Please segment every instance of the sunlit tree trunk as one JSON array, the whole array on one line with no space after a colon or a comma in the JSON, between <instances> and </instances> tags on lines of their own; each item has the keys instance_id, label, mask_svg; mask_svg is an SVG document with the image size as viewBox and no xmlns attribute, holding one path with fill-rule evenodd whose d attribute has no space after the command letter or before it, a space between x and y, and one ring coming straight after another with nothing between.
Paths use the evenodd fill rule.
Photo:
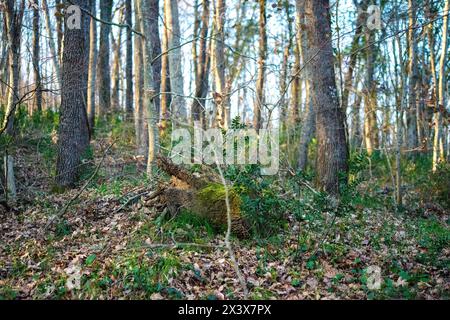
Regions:
<instances>
[{"instance_id":1,"label":"sunlit tree trunk","mask_svg":"<svg viewBox=\"0 0 450 320\"><path fill-rule=\"evenodd\" d=\"M439 163L445 161L444 151L443 134L443 113L445 109L445 94L446 80L445 65L447 61L448 37L448 19L449 21L448 14L443 17L442 32L442 47L440 60L439 77L438 93L439 101L437 110L435 110L434 125L433 157L433 163L432 170L436 171ZM449 12L449 0L445 0L444 12Z\"/></svg>"},{"instance_id":2,"label":"sunlit tree trunk","mask_svg":"<svg viewBox=\"0 0 450 320\"><path fill-rule=\"evenodd\" d=\"M258 61L258 73L256 83L256 98L254 106L253 122L253 126L257 132L262 126L262 113L264 105L264 95L265 73L267 50L266 18L266 0L259 0L259 38Z\"/></svg>"},{"instance_id":3,"label":"sunlit tree trunk","mask_svg":"<svg viewBox=\"0 0 450 320\"><path fill-rule=\"evenodd\" d=\"M89 40L90 38L89 55L88 80L87 99L87 106L88 120L91 137L94 132L96 109L96 103L95 99L96 89L96 72L98 56L97 43L97 27L95 19L94 20L91 16L90 21L90 32ZM96 0L90 0L90 10L92 15L96 16Z\"/></svg>"},{"instance_id":4,"label":"sunlit tree trunk","mask_svg":"<svg viewBox=\"0 0 450 320\"><path fill-rule=\"evenodd\" d=\"M158 119L157 109L154 101L154 97L156 93L154 79L154 70L152 64L154 47L155 45L152 41L153 37L146 37L143 42L144 43L143 48L144 57L143 61L144 77L144 105L148 122L148 137L149 135L148 151L147 174L151 177L155 164L156 156L159 151L159 133L157 125ZM138 0L138 11L141 18L140 20L141 28L144 34L148 35L159 31L154 29L154 24L151 23L151 19L155 19L155 16L152 16L151 4L146 0Z\"/></svg>"}]
</instances>

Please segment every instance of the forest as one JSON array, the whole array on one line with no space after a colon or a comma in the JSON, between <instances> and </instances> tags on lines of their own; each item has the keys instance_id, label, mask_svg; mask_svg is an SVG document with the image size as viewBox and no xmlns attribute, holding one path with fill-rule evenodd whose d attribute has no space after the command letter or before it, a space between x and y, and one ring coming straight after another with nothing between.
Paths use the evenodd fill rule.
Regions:
<instances>
[{"instance_id":1,"label":"forest","mask_svg":"<svg viewBox=\"0 0 450 320\"><path fill-rule=\"evenodd\" d=\"M0 300L448 300L450 296L450 69L449 0L0 0L0 296Z\"/></svg>"}]
</instances>

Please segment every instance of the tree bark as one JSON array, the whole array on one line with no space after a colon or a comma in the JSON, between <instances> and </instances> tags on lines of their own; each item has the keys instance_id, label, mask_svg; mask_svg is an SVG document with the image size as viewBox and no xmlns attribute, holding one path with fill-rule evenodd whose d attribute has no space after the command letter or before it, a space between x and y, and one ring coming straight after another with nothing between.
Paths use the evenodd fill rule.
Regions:
<instances>
[{"instance_id":1,"label":"tree bark","mask_svg":"<svg viewBox=\"0 0 450 320\"><path fill-rule=\"evenodd\" d=\"M330 4L329 0L305 0L305 12L308 42L307 60L309 64L309 73L312 87L311 89L312 99L316 112L317 134L317 183L320 188L337 196L341 179L346 182L348 167L347 163L348 157L348 148L346 142L344 122L344 117L338 101L335 79L333 50L331 40L331 33Z\"/></svg>"},{"instance_id":2,"label":"tree bark","mask_svg":"<svg viewBox=\"0 0 450 320\"><path fill-rule=\"evenodd\" d=\"M97 43L97 28L95 18L94 20L91 16L90 21L90 28L89 37L90 41L89 52L88 80L87 99L88 97L87 105L88 121L90 132L90 136L92 136L94 132L96 111L96 103L95 99L96 89L96 72L98 56ZM95 17L96 13L96 0L90 0L90 11Z\"/></svg>"},{"instance_id":3,"label":"tree bark","mask_svg":"<svg viewBox=\"0 0 450 320\"><path fill-rule=\"evenodd\" d=\"M154 98L157 93L155 88L154 73L153 64L152 66L154 48L153 37L147 37L144 41L143 49L144 57L143 61L144 77L144 107L146 111L148 126L148 135L149 139L148 148L147 173L148 176L152 176L153 169L156 165L156 157L159 151L159 133L157 125L158 119L158 115L157 108L155 104ZM139 10L141 29L145 35L149 35L155 32L154 26L151 22L151 20L156 18L148 0L138 0L138 10Z\"/></svg>"},{"instance_id":4,"label":"tree bark","mask_svg":"<svg viewBox=\"0 0 450 320\"><path fill-rule=\"evenodd\" d=\"M21 33L25 5L25 1L22 0L18 8L15 0L9 0L4 3L5 7L4 10L6 26L8 50L8 69L9 79L7 93L8 97L3 126L6 127L5 134L11 138L14 134L14 115L19 99L20 65ZM14 160L13 155L9 154L5 149L4 166L7 188L7 199L14 201L17 196L14 171Z\"/></svg>"},{"instance_id":5,"label":"tree bark","mask_svg":"<svg viewBox=\"0 0 450 320\"><path fill-rule=\"evenodd\" d=\"M38 0L36 0L35 3L36 7L33 8L33 58L34 80L35 84L35 88L34 107L39 114L42 110L42 92L41 83L40 60L40 23L39 4Z\"/></svg>"},{"instance_id":6,"label":"tree bark","mask_svg":"<svg viewBox=\"0 0 450 320\"><path fill-rule=\"evenodd\" d=\"M417 85L418 83L418 71L416 57L417 49L415 25L416 21L416 13L417 4L415 0L408 0L408 19L409 23L408 34L408 43L409 47L408 54L408 75L409 81L407 117L407 145L410 152L413 153L417 152L418 142L418 129L417 120L418 122L417 98L416 93L419 89Z\"/></svg>"},{"instance_id":7,"label":"tree bark","mask_svg":"<svg viewBox=\"0 0 450 320\"><path fill-rule=\"evenodd\" d=\"M110 23L112 19L112 0L101 0L100 5L100 19L108 23L101 23L100 30L100 38L98 62L98 80L99 88L98 86L99 104L99 115L104 116L111 107L111 80L110 57L110 39L111 27Z\"/></svg>"},{"instance_id":8,"label":"tree bark","mask_svg":"<svg viewBox=\"0 0 450 320\"><path fill-rule=\"evenodd\" d=\"M259 0L259 42L258 65L258 72L256 86L256 100L254 106L254 113L253 126L257 132L261 129L262 125L262 114L264 103L264 93L265 73L265 69L267 50L266 18L266 0Z\"/></svg>"},{"instance_id":9,"label":"tree bark","mask_svg":"<svg viewBox=\"0 0 450 320\"><path fill-rule=\"evenodd\" d=\"M181 44L181 33L179 23L178 5L177 0L165 0L164 4L165 20L167 27L168 58L170 74L170 83L172 96L171 113L171 120L182 123L186 121L187 117L186 104L184 94L184 85L182 65Z\"/></svg>"},{"instance_id":10,"label":"tree bark","mask_svg":"<svg viewBox=\"0 0 450 320\"><path fill-rule=\"evenodd\" d=\"M87 42L89 26L89 18L86 14L82 12L81 29L76 29L65 28L63 50L63 58L60 119L58 137L58 150L56 170L56 182L59 187L64 188L73 186L77 180L81 162L89 145L89 135L87 113L85 107L87 103L87 79L88 67ZM76 0L72 3L88 10L88 0Z\"/></svg>"},{"instance_id":11,"label":"tree bark","mask_svg":"<svg viewBox=\"0 0 450 320\"><path fill-rule=\"evenodd\" d=\"M442 32L442 48L440 60L439 77L438 93L439 99L438 107L435 111L434 126L433 157L433 161L432 170L436 171L439 163L445 162L443 136L443 114L446 109L445 90L446 84L446 80L445 65L447 61L448 35L449 19L448 14L443 17ZM448 13L450 9L449 4L450 0L445 0L444 12Z\"/></svg>"},{"instance_id":12,"label":"tree bark","mask_svg":"<svg viewBox=\"0 0 450 320\"><path fill-rule=\"evenodd\" d=\"M45 23L48 35L48 42L49 48L55 71L57 80L60 88L61 85L61 73L58 55L53 36L53 32L51 26L49 9L48 7L47 0L42 0L42 5L44 13L45 19Z\"/></svg>"},{"instance_id":13,"label":"tree bark","mask_svg":"<svg viewBox=\"0 0 450 320\"><path fill-rule=\"evenodd\" d=\"M133 36L131 28L132 24L132 0L125 0L125 21L128 26L130 26L126 31L126 69L125 73L126 83L126 97L125 106L127 117L128 119L132 119L133 115ZM138 37L138 35L135 36Z\"/></svg>"},{"instance_id":14,"label":"tree bark","mask_svg":"<svg viewBox=\"0 0 450 320\"><path fill-rule=\"evenodd\" d=\"M203 0L200 34L199 48L198 53L196 50L196 59L197 57L195 75L195 98L192 105L192 120L195 122L199 121L204 129L206 125L205 109L206 110L205 98L207 94L210 62L207 45L207 40L209 24L209 0Z\"/></svg>"}]
</instances>

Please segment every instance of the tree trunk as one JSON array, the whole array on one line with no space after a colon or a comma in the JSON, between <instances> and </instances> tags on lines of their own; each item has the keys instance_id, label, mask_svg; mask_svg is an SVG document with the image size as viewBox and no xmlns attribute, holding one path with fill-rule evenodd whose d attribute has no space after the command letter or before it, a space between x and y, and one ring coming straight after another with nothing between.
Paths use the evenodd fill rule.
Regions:
<instances>
[{"instance_id":1,"label":"tree trunk","mask_svg":"<svg viewBox=\"0 0 450 320\"><path fill-rule=\"evenodd\" d=\"M88 56L86 50L89 26L89 17L82 12L81 29L76 29L65 28L63 50L63 68L61 94L61 102L58 144L58 150L56 170L56 182L59 187L64 188L73 186L77 179L81 161L89 145L89 135L87 113L85 107L87 103L87 88ZM74 4L88 10L88 0L75 0Z\"/></svg>"},{"instance_id":2,"label":"tree trunk","mask_svg":"<svg viewBox=\"0 0 450 320\"><path fill-rule=\"evenodd\" d=\"M410 152L413 153L417 152L418 142L418 128L417 123L418 119L417 114L417 98L416 93L420 89L417 87L418 81L418 73L416 57L417 48L416 39L415 23L416 23L416 13L417 4L415 0L408 0L408 16L409 20L408 37L408 43L409 47L408 54L408 69L409 87L408 94L407 123L407 146Z\"/></svg>"},{"instance_id":3,"label":"tree trunk","mask_svg":"<svg viewBox=\"0 0 450 320\"><path fill-rule=\"evenodd\" d=\"M439 99L438 108L435 112L434 127L433 156L433 163L432 170L435 171L437 170L438 164L445 161L444 151L443 134L443 114L446 109L445 92L446 83L445 63L447 62L448 34L448 19L449 21L448 15L445 15L443 19L442 32L442 48L440 60L439 77L438 93ZM450 8L449 4L450 0L446 0L445 3L444 12L449 12Z\"/></svg>"},{"instance_id":4,"label":"tree trunk","mask_svg":"<svg viewBox=\"0 0 450 320\"><path fill-rule=\"evenodd\" d=\"M205 109L206 110L205 98L207 94L210 62L207 45L207 41L209 22L209 0L203 0L202 11L200 34L199 49L196 53L197 60L195 74L195 98L192 105L192 120L195 122L199 121L204 129L206 125Z\"/></svg>"},{"instance_id":5,"label":"tree trunk","mask_svg":"<svg viewBox=\"0 0 450 320\"><path fill-rule=\"evenodd\" d=\"M39 4L37 0L35 2L36 7L33 8L33 62L34 76L35 88L34 107L39 114L42 110L42 92L41 83L40 60L40 25Z\"/></svg>"},{"instance_id":6,"label":"tree trunk","mask_svg":"<svg viewBox=\"0 0 450 320\"><path fill-rule=\"evenodd\" d=\"M90 32L89 40L90 38L89 55L88 80L87 99L87 106L88 120L90 132L90 136L93 136L95 124L96 106L95 96L96 92L96 72L98 56L97 43L97 28L95 18L94 20L91 16L90 21ZM96 13L96 0L90 0L90 11L95 17Z\"/></svg>"},{"instance_id":7,"label":"tree trunk","mask_svg":"<svg viewBox=\"0 0 450 320\"><path fill-rule=\"evenodd\" d=\"M118 29L118 36L117 41L112 34L111 36L112 42L112 48L114 53L112 71L112 78L111 99L112 111L118 111L120 108L120 80L121 74L120 76L121 66L121 55L122 29Z\"/></svg>"},{"instance_id":8,"label":"tree trunk","mask_svg":"<svg viewBox=\"0 0 450 320\"><path fill-rule=\"evenodd\" d=\"M258 66L258 72L256 86L256 99L254 107L254 113L253 126L257 132L261 129L262 125L262 114L264 103L264 91L265 73L265 69L267 50L266 20L266 0L259 0L259 43Z\"/></svg>"},{"instance_id":9,"label":"tree trunk","mask_svg":"<svg viewBox=\"0 0 450 320\"><path fill-rule=\"evenodd\" d=\"M330 41L331 33L330 4L329 0L305 0L306 4L305 9L306 24L309 50L307 52L307 60L309 64L309 73L311 80L311 91L313 104L316 111L317 134L317 183L319 188L333 194L339 194L340 175L344 176L344 182L348 171L348 151L345 134L344 117L338 101L335 79L333 49Z\"/></svg>"},{"instance_id":10,"label":"tree trunk","mask_svg":"<svg viewBox=\"0 0 450 320\"><path fill-rule=\"evenodd\" d=\"M305 77L305 112L302 120L302 124L299 147L298 169L303 171L306 169L308 160L308 151L309 145L314 135L316 128L315 129L316 117L315 112L311 97L311 85L308 74L308 66L302 73L306 73ZM305 23L305 12L304 1L300 0L296 0L297 15L298 35L296 38L297 47L299 52L297 54L299 57L295 60L302 60L305 65L306 61L308 47L306 40L304 27ZM296 99L300 105L299 91L301 91L300 80L298 80L297 88L295 94L297 95ZM297 114L296 122L298 122L299 115ZM297 106L296 110L299 110L299 106Z\"/></svg>"},{"instance_id":11,"label":"tree trunk","mask_svg":"<svg viewBox=\"0 0 450 320\"><path fill-rule=\"evenodd\" d=\"M366 35L366 81L365 85L366 91L364 95L364 115L365 113L364 122L364 137L367 153L370 155L379 148L379 131L378 129L376 112L377 108L377 100L376 85L374 77L376 54L376 43L374 37L374 32L368 29L367 28Z\"/></svg>"},{"instance_id":12,"label":"tree trunk","mask_svg":"<svg viewBox=\"0 0 450 320\"><path fill-rule=\"evenodd\" d=\"M148 142L148 136L147 123L145 119L145 111L143 105L143 88L144 84L143 71L143 37L135 35L134 40L134 52L135 88L134 93L135 107L134 111L135 129L136 140L137 154L142 156L147 154ZM135 17L135 29L140 32L142 32L140 19L141 19L138 8L139 4L138 1L134 1Z\"/></svg>"},{"instance_id":13,"label":"tree trunk","mask_svg":"<svg viewBox=\"0 0 450 320\"><path fill-rule=\"evenodd\" d=\"M156 157L159 151L159 133L157 125L158 119L158 115L156 106L154 100L156 93L154 78L154 70L152 64L154 48L153 37L147 37L144 41L143 49L144 57L143 61L144 77L144 105L148 122L148 137L149 135L148 151L147 172L148 176L152 176L153 169L156 165ZM151 23L151 20L156 18L148 0L138 0L138 9L140 18L141 29L144 34L149 35L159 31L154 29L155 25Z\"/></svg>"},{"instance_id":14,"label":"tree trunk","mask_svg":"<svg viewBox=\"0 0 450 320\"><path fill-rule=\"evenodd\" d=\"M126 95L125 106L127 117L129 120L133 118L133 46L132 39L133 41L133 36L131 28L132 24L132 0L125 0L125 23L129 26L126 30L126 69L125 73L126 83ZM140 37L137 34L136 37Z\"/></svg>"},{"instance_id":15,"label":"tree trunk","mask_svg":"<svg viewBox=\"0 0 450 320\"><path fill-rule=\"evenodd\" d=\"M167 121L169 118L171 99L170 90L171 92L170 83L170 75L168 53L168 30L165 24L162 33L162 52L164 53L161 58L161 98L160 102L161 126L162 133L164 133L167 126Z\"/></svg>"},{"instance_id":16,"label":"tree trunk","mask_svg":"<svg viewBox=\"0 0 450 320\"><path fill-rule=\"evenodd\" d=\"M101 0L100 5L100 19L108 23L101 23L100 30L100 38L98 62L98 77L99 85L98 89L99 101L99 115L104 116L111 107L111 80L110 57L110 37L111 27L110 23L112 18L112 0Z\"/></svg>"},{"instance_id":17,"label":"tree trunk","mask_svg":"<svg viewBox=\"0 0 450 320\"><path fill-rule=\"evenodd\" d=\"M20 65L21 33L25 4L24 0L20 1L20 7L16 6L15 0L9 0L4 3L5 7L4 10L7 34L8 54L8 69L9 79L7 93L8 97L3 126L6 127L5 134L11 138L14 134L14 130L13 126L14 122L14 115L19 99ZM6 191L7 199L14 201L17 195L14 171L14 158L6 149L4 160L6 183Z\"/></svg>"},{"instance_id":18,"label":"tree trunk","mask_svg":"<svg viewBox=\"0 0 450 320\"><path fill-rule=\"evenodd\" d=\"M45 19L45 23L48 35L48 43L50 52L54 67L58 84L60 88L61 86L61 73L58 55L53 36L53 32L51 26L49 9L48 7L47 0L42 0L42 5L44 13Z\"/></svg>"},{"instance_id":19,"label":"tree trunk","mask_svg":"<svg viewBox=\"0 0 450 320\"><path fill-rule=\"evenodd\" d=\"M176 0L165 0L164 5L165 21L167 25L167 41L169 53L168 54L168 58L170 74L170 83L172 96L171 113L171 120L182 123L186 121L187 115L183 85L184 87L182 64L182 58L180 45L181 37L179 22L178 4Z\"/></svg>"}]
</instances>

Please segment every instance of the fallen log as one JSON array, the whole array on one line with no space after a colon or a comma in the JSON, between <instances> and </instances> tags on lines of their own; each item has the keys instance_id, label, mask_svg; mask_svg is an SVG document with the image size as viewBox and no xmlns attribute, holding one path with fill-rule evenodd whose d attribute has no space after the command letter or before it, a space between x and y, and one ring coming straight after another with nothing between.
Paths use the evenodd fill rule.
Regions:
<instances>
[{"instance_id":1,"label":"fallen log","mask_svg":"<svg viewBox=\"0 0 450 320\"><path fill-rule=\"evenodd\" d=\"M169 184L164 186L160 199L162 203L166 205L170 214L175 216L182 208L205 218L217 227L222 228L227 226L227 212L225 187L220 182L220 178L213 170L206 166L202 166L200 172L192 173L184 167L174 164L168 157L158 156L157 161L159 168L171 176L172 178ZM241 207L241 197L233 188L229 188L228 192L230 208L231 224L233 234L241 238L248 236L248 225L242 216Z\"/></svg>"}]
</instances>

